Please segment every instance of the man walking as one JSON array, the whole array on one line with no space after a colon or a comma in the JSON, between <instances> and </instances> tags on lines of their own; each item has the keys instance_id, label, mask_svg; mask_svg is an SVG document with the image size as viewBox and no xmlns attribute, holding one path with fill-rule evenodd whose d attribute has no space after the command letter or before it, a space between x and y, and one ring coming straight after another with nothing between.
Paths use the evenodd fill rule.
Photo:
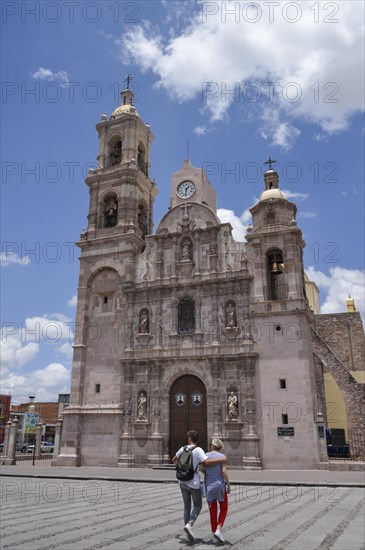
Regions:
<instances>
[{"instance_id":1,"label":"man walking","mask_svg":"<svg viewBox=\"0 0 365 550\"><path fill-rule=\"evenodd\" d=\"M202 507L202 499L200 478L198 468L200 464L207 466L225 463L227 459L224 455L220 458L210 460L203 450L197 446L199 439L199 434L193 430L187 431L187 448L192 449L192 454L194 474L192 479L188 481L179 481L184 504L184 530L190 542L195 543L195 538L192 529L192 527L198 516ZM181 447L176 454L171 460L175 465L186 447Z\"/></svg>"}]
</instances>

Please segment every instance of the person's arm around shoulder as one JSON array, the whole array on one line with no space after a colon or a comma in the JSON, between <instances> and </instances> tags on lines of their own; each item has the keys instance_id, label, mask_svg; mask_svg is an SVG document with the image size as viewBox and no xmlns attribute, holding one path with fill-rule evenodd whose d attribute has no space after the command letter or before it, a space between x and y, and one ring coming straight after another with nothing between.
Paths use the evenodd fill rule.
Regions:
<instances>
[{"instance_id":1,"label":"person's arm around shoulder","mask_svg":"<svg viewBox=\"0 0 365 550\"><path fill-rule=\"evenodd\" d=\"M227 494L230 494L231 490L228 474L228 471L226 466L225 464L222 468L222 471L223 477L227 487Z\"/></svg>"},{"instance_id":2,"label":"person's arm around shoulder","mask_svg":"<svg viewBox=\"0 0 365 550\"><path fill-rule=\"evenodd\" d=\"M176 453L172 459L171 459L173 464L176 464L179 457L183 450L183 447L181 447Z\"/></svg>"},{"instance_id":3,"label":"person's arm around shoulder","mask_svg":"<svg viewBox=\"0 0 365 550\"><path fill-rule=\"evenodd\" d=\"M204 466L212 466L218 464L225 464L227 461L227 457L224 455L221 456L223 457L212 459L209 458L204 461L203 462Z\"/></svg>"}]
</instances>

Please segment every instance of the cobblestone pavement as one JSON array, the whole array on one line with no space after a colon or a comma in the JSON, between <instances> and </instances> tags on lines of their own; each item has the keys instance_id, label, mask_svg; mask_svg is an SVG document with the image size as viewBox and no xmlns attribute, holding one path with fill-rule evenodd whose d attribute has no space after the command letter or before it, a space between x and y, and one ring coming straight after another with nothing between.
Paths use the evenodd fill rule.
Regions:
<instances>
[{"instance_id":1,"label":"cobblestone pavement","mask_svg":"<svg viewBox=\"0 0 365 550\"><path fill-rule=\"evenodd\" d=\"M2 511L1 534L1 549L22 550L49 550L58 548L64 550L93 550L158 549L172 550L189 548L183 529L182 511L183 503L177 483L145 483L92 480L42 479L19 477L3 477L0 482ZM233 486L229 501L229 510L224 531L226 548L254 550L327 550L364 550L364 489L352 487L330 487L244 486ZM213 548L206 502L194 527L197 542L193 547L197 549Z\"/></svg>"}]
</instances>

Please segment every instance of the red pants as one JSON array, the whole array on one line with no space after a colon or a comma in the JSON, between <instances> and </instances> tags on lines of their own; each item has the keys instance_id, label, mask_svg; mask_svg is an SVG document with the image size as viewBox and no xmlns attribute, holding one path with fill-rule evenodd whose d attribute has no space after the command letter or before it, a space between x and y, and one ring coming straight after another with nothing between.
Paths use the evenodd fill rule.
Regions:
<instances>
[{"instance_id":1,"label":"red pants","mask_svg":"<svg viewBox=\"0 0 365 550\"><path fill-rule=\"evenodd\" d=\"M225 520L227 515L228 509L228 500L227 493L225 493L224 501L219 502L219 515L217 520L218 505L217 501L209 502L208 503L209 510L210 514L210 520L213 534L216 530L218 524L223 526Z\"/></svg>"}]
</instances>

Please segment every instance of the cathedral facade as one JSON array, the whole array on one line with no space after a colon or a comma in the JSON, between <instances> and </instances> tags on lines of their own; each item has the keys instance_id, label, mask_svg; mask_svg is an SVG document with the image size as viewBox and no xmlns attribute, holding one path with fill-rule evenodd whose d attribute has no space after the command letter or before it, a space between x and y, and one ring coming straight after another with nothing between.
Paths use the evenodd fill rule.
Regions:
<instances>
[{"instance_id":1,"label":"cathedral facade","mask_svg":"<svg viewBox=\"0 0 365 550\"><path fill-rule=\"evenodd\" d=\"M197 429L201 446L206 449L212 436L222 438L231 468L316 468L327 458L324 434L325 408L316 369L313 329L315 318L306 298L303 264L304 241L296 220L296 206L280 191L278 174L271 165L264 176L263 190L257 203L251 210L253 224L247 231L246 242L235 242L230 224L220 222L217 216L216 193L202 169L193 167L188 159L173 176L170 207L153 234L153 206L157 191L156 183L150 178L150 151L153 135L150 126L144 123L133 105L133 93L128 88L121 93L122 103L109 118L105 114L96 126L99 136L98 168L89 172L86 181L90 191L88 226L77 243L81 251L75 340L70 405L64 412L61 450L54 463L58 465L97 465L129 467L171 464L171 458L186 439L186 430Z\"/></svg>"}]
</instances>

